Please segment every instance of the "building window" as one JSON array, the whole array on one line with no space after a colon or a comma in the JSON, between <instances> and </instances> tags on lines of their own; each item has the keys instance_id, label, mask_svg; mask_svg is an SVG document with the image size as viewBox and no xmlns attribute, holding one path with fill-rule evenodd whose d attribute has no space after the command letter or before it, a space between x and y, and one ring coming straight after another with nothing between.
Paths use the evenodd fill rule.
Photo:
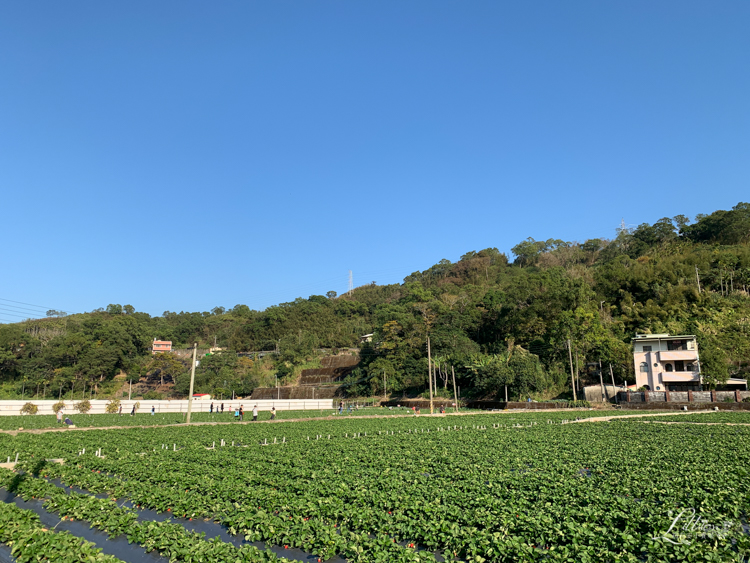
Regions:
<instances>
[{"instance_id":1,"label":"building window","mask_svg":"<svg viewBox=\"0 0 750 563\"><path fill-rule=\"evenodd\" d=\"M694 364L692 363L688 363L686 366L686 371L693 372L694 370Z\"/></svg>"},{"instance_id":2,"label":"building window","mask_svg":"<svg viewBox=\"0 0 750 563\"><path fill-rule=\"evenodd\" d=\"M644 344L643 348L643 352L650 352L652 351L652 347L650 346L645 346Z\"/></svg>"},{"instance_id":3,"label":"building window","mask_svg":"<svg viewBox=\"0 0 750 563\"><path fill-rule=\"evenodd\" d=\"M667 372L671 372L673 371L673 367L672 364L668 363L666 364L665 365L665 371Z\"/></svg>"},{"instance_id":4,"label":"building window","mask_svg":"<svg viewBox=\"0 0 750 563\"><path fill-rule=\"evenodd\" d=\"M648 373L649 370L648 365L646 362L642 362L640 365L640 372L643 373Z\"/></svg>"}]
</instances>

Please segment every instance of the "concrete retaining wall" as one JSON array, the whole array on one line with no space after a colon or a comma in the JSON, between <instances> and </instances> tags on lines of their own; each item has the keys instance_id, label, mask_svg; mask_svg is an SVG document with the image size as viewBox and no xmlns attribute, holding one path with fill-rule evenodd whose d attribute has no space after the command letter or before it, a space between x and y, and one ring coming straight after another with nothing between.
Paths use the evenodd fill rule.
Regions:
<instances>
[{"instance_id":1,"label":"concrete retaining wall","mask_svg":"<svg viewBox=\"0 0 750 563\"><path fill-rule=\"evenodd\" d=\"M672 410L681 411L686 407L688 411L700 411L713 410L716 406L719 410L738 411L750 411L750 403L728 403L724 402L718 403L685 403L667 402L653 403L638 402L624 403L619 404L622 409L633 410Z\"/></svg>"},{"instance_id":2,"label":"concrete retaining wall","mask_svg":"<svg viewBox=\"0 0 750 563\"><path fill-rule=\"evenodd\" d=\"M626 390L624 386L614 386L605 384L604 387L605 395L605 399L602 398L602 389L601 385L593 385L584 387L584 399L593 403L601 403L606 400L612 401L618 392Z\"/></svg>"},{"instance_id":3,"label":"concrete retaining wall","mask_svg":"<svg viewBox=\"0 0 750 563\"><path fill-rule=\"evenodd\" d=\"M686 391L680 392L648 391L622 392L618 393L618 402L624 405L627 403L633 404L644 403L652 403L664 405L666 403L683 403L690 404L695 403L708 404L723 403L721 404L741 403L745 399L750 397L750 391L741 391Z\"/></svg>"},{"instance_id":4,"label":"concrete retaining wall","mask_svg":"<svg viewBox=\"0 0 750 563\"><path fill-rule=\"evenodd\" d=\"M225 412L232 410L240 405L244 405L246 415L256 403L260 411L270 411L274 405L277 411L298 410L334 410L332 399L322 400L259 400L255 401L248 399L244 400L223 400ZM55 414L51 407L59 401L55 400L5 400L0 402L0 416L19 415L21 407L27 402L31 402L39 407L38 414ZM153 405L156 413L176 413L187 412L188 400L140 400L139 413L150 413ZM192 412L209 412L212 401L200 400L193 400ZM92 400L90 414L103 414L109 400ZM129 414L136 400L121 400L123 414ZM65 413L70 414L76 414L75 406L79 401L65 401ZM215 411L221 405L222 401L213 401Z\"/></svg>"}]
</instances>

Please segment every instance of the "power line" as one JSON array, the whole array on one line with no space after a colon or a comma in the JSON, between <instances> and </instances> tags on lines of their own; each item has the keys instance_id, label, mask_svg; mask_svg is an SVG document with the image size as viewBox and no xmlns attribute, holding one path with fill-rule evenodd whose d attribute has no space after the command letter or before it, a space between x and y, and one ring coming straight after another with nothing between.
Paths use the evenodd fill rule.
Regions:
<instances>
[{"instance_id":1,"label":"power line","mask_svg":"<svg viewBox=\"0 0 750 563\"><path fill-rule=\"evenodd\" d=\"M42 314L40 313L42 312L31 309L22 307L18 307L10 305L8 305L4 303L0 303L0 307L8 308L8 310L12 310L15 312L30 312L36 314Z\"/></svg>"},{"instance_id":2,"label":"power line","mask_svg":"<svg viewBox=\"0 0 750 563\"><path fill-rule=\"evenodd\" d=\"M27 319L34 319L43 318L41 317L33 317L27 314L23 315L19 315L17 311L11 311L5 310L4 311L2 307L0 307L0 311L5 315L13 316L22 318Z\"/></svg>"},{"instance_id":3,"label":"power line","mask_svg":"<svg viewBox=\"0 0 750 563\"><path fill-rule=\"evenodd\" d=\"M32 307L42 309L51 309L48 307L40 306L23 302L20 302L3 298L0 298L0 301L5 301L9 302L14 303L31 306Z\"/></svg>"},{"instance_id":4,"label":"power line","mask_svg":"<svg viewBox=\"0 0 750 563\"><path fill-rule=\"evenodd\" d=\"M53 309L52 307L48 307L40 306L23 302L20 302L3 298L0 298L0 301L4 301L23 305L27 305L34 308L39 309L41 309L45 311ZM58 309L59 311L64 312L70 314L74 314L71 312L67 311L63 311Z\"/></svg>"}]
</instances>

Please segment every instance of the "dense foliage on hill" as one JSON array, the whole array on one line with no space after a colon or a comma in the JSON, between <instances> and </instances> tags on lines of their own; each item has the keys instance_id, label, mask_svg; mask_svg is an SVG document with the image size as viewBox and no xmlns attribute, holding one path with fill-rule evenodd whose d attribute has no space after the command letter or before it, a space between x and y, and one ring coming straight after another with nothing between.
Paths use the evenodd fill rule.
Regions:
<instances>
[{"instance_id":1,"label":"dense foliage on hill","mask_svg":"<svg viewBox=\"0 0 750 563\"><path fill-rule=\"evenodd\" d=\"M581 243L527 238L512 249L514 261L494 248L465 253L456 264L445 259L425 271L412 273L402 284L361 286L348 295L311 296L257 311L240 304L228 310L218 306L209 312L168 312L157 318L116 304L94 312L0 326L0 377L20 389L45 385L53 389L81 389L112 378L121 371L176 381L178 389L186 389L186 362L153 358L148 349L153 338L172 340L176 347L217 344L232 351L205 358L198 370L197 392L213 392L230 387L245 394L275 372L283 381L291 379L294 369L312 358L318 349L360 346L360 335L375 333L372 343L362 344L362 364L345 382L350 394L383 393L384 375L389 392L421 391L427 383L427 335L436 361L437 380L442 393L450 384L452 367L464 393L496 394L507 385L513 397L540 392L552 397L570 384L568 339L578 371L585 373L586 363L612 364L615 380L634 382L630 340L635 333L697 334L705 380L714 385L733 375L746 376L750 368L750 204L740 203L731 210L698 216L692 224L684 215L619 231L613 240L592 239ZM236 351L278 350L271 361L262 362L236 356Z\"/></svg>"}]
</instances>

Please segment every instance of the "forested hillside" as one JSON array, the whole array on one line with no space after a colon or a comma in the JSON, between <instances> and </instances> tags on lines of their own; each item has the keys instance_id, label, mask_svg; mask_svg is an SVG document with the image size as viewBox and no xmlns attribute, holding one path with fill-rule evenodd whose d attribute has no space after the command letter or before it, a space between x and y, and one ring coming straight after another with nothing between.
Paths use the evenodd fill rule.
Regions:
<instances>
[{"instance_id":1,"label":"forested hillside","mask_svg":"<svg viewBox=\"0 0 750 563\"><path fill-rule=\"evenodd\" d=\"M411 274L401 284L360 286L349 295L316 295L256 311L242 304L226 309L220 306L206 312L166 312L157 318L117 304L93 312L0 326L0 371L6 395L41 388L67 392L105 383L119 373L177 380L177 390L185 390L187 364L175 358L153 358L148 349L153 338L172 340L177 348L198 345L226 347L229 351L203 359L198 371L197 392L217 392L231 388L243 394L278 377L289 382L298 367L321 353L317 350L360 346L360 335L375 333L372 343L363 344L361 365L345 382L348 393L362 395L382 392L384 373L391 393L422 391L427 381L427 335L437 362L439 386L447 386L452 366L464 394L496 395L506 383L513 395L556 396L570 385L568 339L578 371L584 373L587 362L612 363L615 380L634 382L630 340L635 333L697 334L705 380L716 385L731 375L745 377L750 368L750 204L740 203L732 209L695 217L693 223L683 215L619 232L613 240L593 239L582 242L524 240L513 248L511 258L493 248L468 252L454 263L446 259L424 271ZM237 356L235 352L277 350L262 361Z\"/></svg>"}]
</instances>

